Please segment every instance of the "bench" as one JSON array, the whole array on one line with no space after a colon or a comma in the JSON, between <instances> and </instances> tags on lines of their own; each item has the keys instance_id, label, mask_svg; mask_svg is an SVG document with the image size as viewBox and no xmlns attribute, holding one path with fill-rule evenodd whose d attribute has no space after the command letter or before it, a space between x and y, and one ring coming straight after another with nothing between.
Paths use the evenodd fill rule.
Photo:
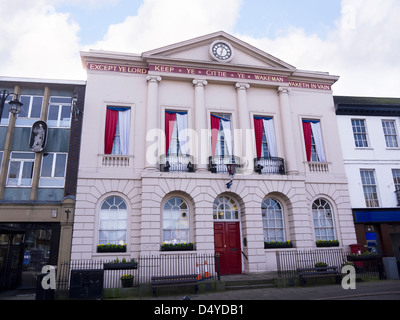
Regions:
<instances>
[{"instance_id":1,"label":"bench","mask_svg":"<svg viewBox=\"0 0 400 320\"><path fill-rule=\"evenodd\" d=\"M195 287L195 294L197 294L198 290L198 284L197 275L193 274L194 275L190 275L168 276L153 276L151 279L151 283L153 291L153 294L155 297L156 293L156 288L158 287L179 286L194 285Z\"/></svg>"},{"instance_id":2,"label":"bench","mask_svg":"<svg viewBox=\"0 0 400 320\"><path fill-rule=\"evenodd\" d=\"M335 278L337 284L340 284L342 279L342 274L338 271L338 267L334 266L330 266L326 267L304 268L298 268L297 270L301 285L306 285L307 278L333 277Z\"/></svg>"}]
</instances>

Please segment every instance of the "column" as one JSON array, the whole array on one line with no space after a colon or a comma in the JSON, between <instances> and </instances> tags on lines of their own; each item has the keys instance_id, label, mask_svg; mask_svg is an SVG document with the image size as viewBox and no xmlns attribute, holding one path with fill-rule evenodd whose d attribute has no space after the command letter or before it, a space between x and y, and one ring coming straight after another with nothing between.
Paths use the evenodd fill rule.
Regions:
<instances>
[{"instance_id":1,"label":"column","mask_svg":"<svg viewBox=\"0 0 400 320\"><path fill-rule=\"evenodd\" d=\"M15 114L9 113L9 122L5 142L0 174L0 199L4 198L5 187L7 179L8 169L11 151L13 137L14 133L16 118ZM14 92L20 96L20 87L15 85ZM8 107L6 104L4 108Z\"/></svg>"},{"instance_id":2,"label":"column","mask_svg":"<svg viewBox=\"0 0 400 320\"><path fill-rule=\"evenodd\" d=\"M205 100L205 86L209 83L205 80L199 80L195 79L192 83L193 83L195 92L194 94L195 98L194 105L195 113L194 111L195 121L195 129L197 137L193 146L196 154L194 154L196 166L196 172L206 172L209 170L207 168L209 152L207 122Z\"/></svg>"},{"instance_id":3,"label":"column","mask_svg":"<svg viewBox=\"0 0 400 320\"><path fill-rule=\"evenodd\" d=\"M147 76L148 87L147 98L147 105L146 128L146 149L144 153L145 157L145 170L153 171L157 170L157 163L159 154L158 154L160 146L160 138L156 136L160 133L156 130L160 130L159 122L158 89L158 83L163 79L159 76Z\"/></svg>"},{"instance_id":4,"label":"column","mask_svg":"<svg viewBox=\"0 0 400 320\"><path fill-rule=\"evenodd\" d=\"M285 157L285 165L287 174L298 174L299 172L297 167L297 163L295 145L293 130L291 109L289 99L289 87L279 87L278 90L279 99L281 114L281 120L282 134L284 146Z\"/></svg>"},{"instance_id":5,"label":"column","mask_svg":"<svg viewBox=\"0 0 400 320\"><path fill-rule=\"evenodd\" d=\"M242 159L244 165L243 170L244 173L251 174L254 170L254 165L253 160L254 156L253 143L251 131L250 113L249 111L247 97L247 91L250 87L250 85L246 83L236 83L235 87L237 92L238 110L239 127L241 131L241 138L240 135L234 140L239 142L239 144L235 151Z\"/></svg>"}]
</instances>

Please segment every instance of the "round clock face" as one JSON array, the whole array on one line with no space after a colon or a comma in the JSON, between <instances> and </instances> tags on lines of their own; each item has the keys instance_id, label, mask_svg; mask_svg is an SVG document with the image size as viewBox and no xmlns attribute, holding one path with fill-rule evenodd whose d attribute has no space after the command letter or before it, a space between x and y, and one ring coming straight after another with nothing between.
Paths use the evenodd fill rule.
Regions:
<instances>
[{"instance_id":1,"label":"round clock face","mask_svg":"<svg viewBox=\"0 0 400 320\"><path fill-rule=\"evenodd\" d=\"M221 61L229 61L232 57L233 51L232 53L232 48L227 44L223 42L217 42L212 45L211 50L212 55L217 59Z\"/></svg>"}]
</instances>

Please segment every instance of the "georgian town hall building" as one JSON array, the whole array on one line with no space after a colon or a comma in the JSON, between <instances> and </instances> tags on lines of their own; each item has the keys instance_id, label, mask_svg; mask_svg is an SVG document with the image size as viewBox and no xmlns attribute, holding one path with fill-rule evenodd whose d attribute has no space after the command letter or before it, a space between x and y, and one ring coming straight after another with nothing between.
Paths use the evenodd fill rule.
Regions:
<instances>
[{"instance_id":1,"label":"georgian town hall building","mask_svg":"<svg viewBox=\"0 0 400 320\"><path fill-rule=\"evenodd\" d=\"M288 249L273 248L273 243L288 243L299 249L314 249L318 240L338 240L339 246L345 248L357 242L342 155L331 87L339 78L326 73L300 70L224 32L218 32L139 54L99 51L81 52L83 66L88 71L73 233L71 260L115 258L115 254L98 250L99 245L120 244L125 248L118 256L127 258L143 255L161 255L170 253L161 250L162 244L191 244L197 253L221 253L221 274L253 273L276 270L276 251ZM188 251L174 251L182 255Z\"/></svg>"}]
</instances>

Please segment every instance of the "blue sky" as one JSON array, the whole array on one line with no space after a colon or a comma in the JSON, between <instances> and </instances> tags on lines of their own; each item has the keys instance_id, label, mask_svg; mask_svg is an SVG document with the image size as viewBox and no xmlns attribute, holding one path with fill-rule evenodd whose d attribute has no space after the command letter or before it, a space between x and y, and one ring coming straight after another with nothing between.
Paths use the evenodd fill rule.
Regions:
<instances>
[{"instance_id":1,"label":"blue sky","mask_svg":"<svg viewBox=\"0 0 400 320\"><path fill-rule=\"evenodd\" d=\"M0 24L2 39L0 43L0 76L78 80L86 80L86 74L80 59L80 52L92 49L136 53L143 52L222 30L300 69L316 71L325 71L341 77L334 87L334 94L343 95L400 97L400 63L398 57L400 48L400 0L179 0L0 0L0 14L6 18L6 23Z\"/></svg>"}]
</instances>

